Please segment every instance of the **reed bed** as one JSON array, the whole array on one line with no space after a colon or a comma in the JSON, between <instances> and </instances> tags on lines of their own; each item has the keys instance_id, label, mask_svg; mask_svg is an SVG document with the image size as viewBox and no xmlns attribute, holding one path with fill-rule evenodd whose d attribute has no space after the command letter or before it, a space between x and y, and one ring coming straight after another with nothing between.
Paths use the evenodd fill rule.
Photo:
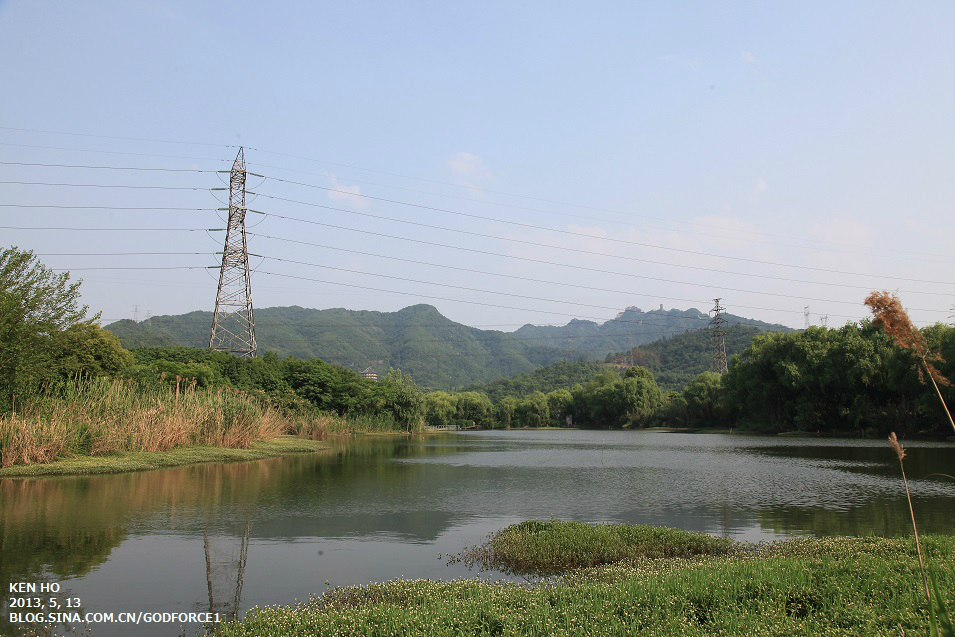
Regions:
<instances>
[{"instance_id":1,"label":"reed bed","mask_svg":"<svg viewBox=\"0 0 955 637\"><path fill-rule=\"evenodd\" d=\"M292 424L292 432L303 437L314 439L323 439L330 435L383 434L408 433L407 428L386 415L371 415L365 414L342 416L332 413L318 413L293 414L288 418Z\"/></svg>"},{"instance_id":2,"label":"reed bed","mask_svg":"<svg viewBox=\"0 0 955 637\"><path fill-rule=\"evenodd\" d=\"M198 389L195 383L177 379L174 383L158 382L144 386L131 380L92 378L73 380L39 394L18 405L13 412L0 417L0 466L45 463L75 455L102 455L140 451L165 451L182 446L201 445L246 449L255 441L290 432L292 424L277 411L252 396L230 389Z\"/></svg>"}]
</instances>

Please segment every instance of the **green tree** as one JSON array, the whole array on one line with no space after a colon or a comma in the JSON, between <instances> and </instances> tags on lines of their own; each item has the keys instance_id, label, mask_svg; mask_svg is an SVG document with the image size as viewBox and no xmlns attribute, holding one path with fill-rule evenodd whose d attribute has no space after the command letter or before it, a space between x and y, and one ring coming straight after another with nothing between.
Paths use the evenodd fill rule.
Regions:
<instances>
[{"instance_id":1,"label":"green tree","mask_svg":"<svg viewBox=\"0 0 955 637\"><path fill-rule=\"evenodd\" d=\"M80 281L71 282L69 273L56 273L44 266L31 251L25 251L13 246L0 251L0 367L0 410L9 409L16 394L33 392L40 383L53 381L60 373L54 362L65 342L59 338L69 329L84 330L83 325L90 326L100 315L87 317L88 307L79 303ZM71 335L70 340L92 346L90 341L110 346L104 339L82 337L91 333L78 331Z\"/></svg>"},{"instance_id":2,"label":"green tree","mask_svg":"<svg viewBox=\"0 0 955 637\"><path fill-rule=\"evenodd\" d=\"M424 394L424 402L425 418L428 424L432 426L446 426L451 424L455 416L456 408L456 401L453 395L442 391Z\"/></svg>"},{"instance_id":3,"label":"green tree","mask_svg":"<svg viewBox=\"0 0 955 637\"><path fill-rule=\"evenodd\" d=\"M472 391L468 392L463 392L456 395L457 400L455 417L460 421L464 421L468 423L473 423L480 426L484 426L489 423L493 413L493 406L488 397L482 393Z\"/></svg>"},{"instance_id":4,"label":"green tree","mask_svg":"<svg viewBox=\"0 0 955 637\"><path fill-rule=\"evenodd\" d=\"M571 410L573 403L573 397L570 391L563 389L558 389L546 394L546 396L551 423L556 426L568 426L566 419L571 415Z\"/></svg>"},{"instance_id":5,"label":"green tree","mask_svg":"<svg viewBox=\"0 0 955 637\"><path fill-rule=\"evenodd\" d=\"M511 427L520 402L516 398L509 396L505 396L496 407L496 417L498 422L505 427Z\"/></svg>"},{"instance_id":6,"label":"green tree","mask_svg":"<svg viewBox=\"0 0 955 637\"><path fill-rule=\"evenodd\" d=\"M99 376L104 375L114 376L133 365L134 361L133 356L121 346L120 342L112 333L92 323L81 322L57 334L52 340L56 347L53 353L54 365L60 376L74 376L84 374Z\"/></svg>"},{"instance_id":7,"label":"green tree","mask_svg":"<svg viewBox=\"0 0 955 637\"><path fill-rule=\"evenodd\" d=\"M722 415L722 375L714 372L704 372L688 384L682 395L688 422L695 425L713 426L717 423Z\"/></svg>"},{"instance_id":8,"label":"green tree","mask_svg":"<svg viewBox=\"0 0 955 637\"><path fill-rule=\"evenodd\" d=\"M573 413L575 422L585 426L601 428L617 428L641 423L656 409L662 404L662 394L651 372L643 367L631 367L623 378L609 372L598 376L582 387L576 387L573 393Z\"/></svg>"},{"instance_id":9,"label":"green tree","mask_svg":"<svg viewBox=\"0 0 955 637\"><path fill-rule=\"evenodd\" d=\"M400 424L409 432L420 428L423 422L425 402L423 393L415 384L410 375L406 375L397 369L392 369L376 384L375 393L378 405L383 410L388 412L396 422Z\"/></svg>"},{"instance_id":10,"label":"green tree","mask_svg":"<svg viewBox=\"0 0 955 637\"><path fill-rule=\"evenodd\" d=\"M521 401L516 408L515 419L521 424L528 427L537 427L546 426L549 421L549 414L548 403L545 395L540 392L534 392Z\"/></svg>"}]
</instances>

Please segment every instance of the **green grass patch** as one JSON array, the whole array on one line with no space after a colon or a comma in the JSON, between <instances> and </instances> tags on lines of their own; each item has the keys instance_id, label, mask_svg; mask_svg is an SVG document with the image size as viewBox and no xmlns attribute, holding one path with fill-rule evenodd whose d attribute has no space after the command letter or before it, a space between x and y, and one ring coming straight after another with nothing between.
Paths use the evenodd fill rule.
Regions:
<instances>
[{"instance_id":1,"label":"green grass patch","mask_svg":"<svg viewBox=\"0 0 955 637\"><path fill-rule=\"evenodd\" d=\"M95 456L76 456L42 464L24 465L15 465L0 469L0 477L21 477L65 475L83 475L117 473L165 468L198 463L248 461L288 454L313 452L325 449L326 445L319 441L308 440L290 436L282 436L272 439L253 442L250 448L231 448L203 445L179 447L165 451L144 451Z\"/></svg>"},{"instance_id":2,"label":"green grass patch","mask_svg":"<svg viewBox=\"0 0 955 637\"><path fill-rule=\"evenodd\" d=\"M579 522L530 520L510 526L491 535L485 544L468 549L451 561L463 561L469 565L480 564L481 568L521 574L545 575L630 560L668 558L691 558L700 556L727 555L740 550L739 546L729 539L675 529L638 525L612 524L588 524Z\"/></svg>"},{"instance_id":3,"label":"green grass patch","mask_svg":"<svg viewBox=\"0 0 955 637\"><path fill-rule=\"evenodd\" d=\"M392 635L462 636L466 635L609 636L650 635L740 635L889 636L930 634L912 540L901 538L831 538L798 540L725 555L635 559L577 571L571 575L531 585L467 580L444 582L398 580L382 584L338 589L294 606L254 609L241 621L217 627L217 637L334 635L339 636ZM951 600L955 575L951 558L955 536L929 536L924 543L938 568L939 583L946 597Z\"/></svg>"}]
</instances>

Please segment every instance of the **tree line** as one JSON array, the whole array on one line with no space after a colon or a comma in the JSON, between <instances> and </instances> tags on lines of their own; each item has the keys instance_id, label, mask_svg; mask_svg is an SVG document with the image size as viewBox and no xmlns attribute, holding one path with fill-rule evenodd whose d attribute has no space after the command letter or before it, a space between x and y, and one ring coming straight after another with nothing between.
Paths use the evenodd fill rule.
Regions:
<instances>
[{"instance_id":1,"label":"tree line","mask_svg":"<svg viewBox=\"0 0 955 637\"><path fill-rule=\"evenodd\" d=\"M394 368L375 383L350 370L316 359L280 358L272 352L255 359L241 359L226 353L186 347L148 347L126 350L79 302L79 284L44 267L31 252L10 248L0 251L0 414L15 409L17 397L29 396L81 375L130 378L142 383L192 381L203 387L229 387L250 392L276 408L300 414L317 413L385 418L404 430L433 426L634 428L658 425L700 428L724 427L854 434L930 431L939 428L941 407L919 371L920 359L914 352L898 346L876 323L865 321L835 329L813 327L801 332L758 334L743 352L732 357L727 374L701 373L681 391L662 392L650 370L640 366L617 369L582 363L563 363L514 380L488 385L489 391L423 392L408 375ZM942 392L950 403L955 397L950 381L955 379L955 328L939 324L920 330L930 351L935 352Z\"/></svg>"}]
</instances>

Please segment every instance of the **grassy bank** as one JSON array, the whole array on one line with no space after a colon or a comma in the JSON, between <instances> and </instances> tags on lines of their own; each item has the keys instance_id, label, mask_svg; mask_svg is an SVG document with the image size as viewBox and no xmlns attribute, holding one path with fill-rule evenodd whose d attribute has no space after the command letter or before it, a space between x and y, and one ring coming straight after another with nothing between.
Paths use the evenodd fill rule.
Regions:
<instances>
[{"instance_id":1,"label":"grassy bank","mask_svg":"<svg viewBox=\"0 0 955 637\"><path fill-rule=\"evenodd\" d=\"M76 456L41 464L14 465L0 469L0 477L33 477L63 475L87 475L117 473L165 468L199 463L252 461L287 454L316 452L326 448L325 443L289 436L253 442L249 448L229 448L204 445L181 447L165 451L150 451L130 452L96 456Z\"/></svg>"},{"instance_id":2,"label":"grassy bank","mask_svg":"<svg viewBox=\"0 0 955 637\"><path fill-rule=\"evenodd\" d=\"M571 540L566 522L516 525L497 534L498 548L485 554L501 565L521 554L523 566L539 572L548 570L553 560L528 538L535 536L577 545L575 563L595 565L535 584L493 583L475 580L445 582L401 581L338 589L299 605L253 610L240 622L220 626L215 634L221 637L280 635L454 635L595 635L599 636L650 635L929 635L914 548L910 539L859 538L804 539L757 547L681 532L663 533L653 540L654 530L632 526L633 532L605 527L580 540ZM952 560L955 536L926 537L923 548L936 568L941 586L950 600L955 583ZM607 544L628 547L622 552L607 551Z\"/></svg>"}]
</instances>

